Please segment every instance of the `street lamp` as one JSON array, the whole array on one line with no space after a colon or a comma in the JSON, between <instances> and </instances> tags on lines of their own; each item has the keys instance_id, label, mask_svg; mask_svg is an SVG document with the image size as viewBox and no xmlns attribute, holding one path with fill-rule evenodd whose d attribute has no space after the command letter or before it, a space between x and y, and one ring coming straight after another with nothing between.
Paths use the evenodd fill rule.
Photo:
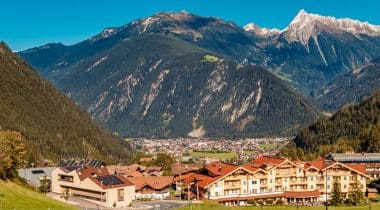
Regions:
<instances>
[{"instance_id":1,"label":"street lamp","mask_svg":"<svg viewBox=\"0 0 380 210\"><path fill-rule=\"evenodd\" d=\"M100 182L101 186L101 190L100 194L101 192L100 198L101 196L101 203L103 202L102 193L103 195L103 190L102 185L103 187L103 181L102 180ZM103 210L102 206L101 204L101 210L102 208Z\"/></svg>"},{"instance_id":2,"label":"street lamp","mask_svg":"<svg viewBox=\"0 0 380 210\"><path fill-rule=\"evenodd\" d=\"M325 193L325 197L326 195L325 200L325 209L328 210L328 204L327 191L328 179L327 168L325 169L326 171L325 172L326 176L326 180Z\"/></svg>"}]
</instances>

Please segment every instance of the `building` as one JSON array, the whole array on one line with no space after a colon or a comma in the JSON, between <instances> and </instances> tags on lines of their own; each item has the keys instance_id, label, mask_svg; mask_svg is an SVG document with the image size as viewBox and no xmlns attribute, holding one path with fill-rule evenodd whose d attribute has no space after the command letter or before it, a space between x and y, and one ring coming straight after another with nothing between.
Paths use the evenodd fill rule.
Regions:
<instances>
[{"instance_id":1,"label":"building","mask_svg":"<svg viewBox=\"0 0 380 210\"><path fill-rule=\"evenodd\" d=\"M206 199L213 200L228 205L244 205L251 201L259 201L265 203L291 203L305 205L312 205L319 204L329 198L335 182L340 188L344 198L349 198L352 192L359 190L364 193L366 190L366 181L371 178L365 174L365 167L358 164L345 164L331 161L319 160L309 162L291 161L287 159L262 156L250 163L245 165L239 166L218 162L214 162L208 165L199 173L193 173L182 177L180 181L184 185L182 193L185 198L196 199Z\"/></svg>"},{"instance_id":2,"label":"building","mask_svg":"<svg viewBox=\"0 0 380 210\"><path fill-rule=\"evenodd\" d=\"M367 193L367 197L370 198L377 198L378 194L378 192L376 188L367 188L367 192L365 193Z\"/></svg>"},{"instance_id":3,"label":"building","mask_svg":"<svg viewBox=\"0 0 380 210\"><path fill-rule=\"evenodd\" d=\"M329 154L326 158L327 159L340 162L342 163L355 164L360 164L365 166L367 174L375 179L379 179L380 177L380 153L331 153L333 154Z\"/></svg>"},{"instance_id":4,"label":"building","mask_svg":"<svg viewBox=\"0 0 380 210\"><path fill-rule=\"evenodd\" d=\"M50 191L50 183L52 171L56 168L54 167L40 167L38 168L28 168L18 169L18 176L26 180L28 184L29 184L37 188L39 188L40 187L42 182L45 181L47 182L47 191Z\"/></svg>"},{"instance_id":5,"label":"building","mask_svg":"<svg viewBox=\"0 0 380 210\"><path fill-rule=\"evenodd\" d=\"M167 198L171 196L169 190L170 188L173 184L173 177L171 176L141 176L139 177L127 177L128 180L135 185L136 195L136 199L145 199L162 200Z\"/></svg>"},{"instance_id":6,"label":"building","mask_svg":"<svg viewBox=\"0 0 380 210\"><path fill-rule=\"evenodd\" d=\"M60 194L63 196L77 196L93 200L104 206L113 207L127 207L135 197L135 186L129 181L121 175L117 175L109 174L105 167L100 167L96 168L90 165L86 166L76 165L74 166L58 167L52 171L51 186L52 192Z\"/></svg>"}]
</instances>

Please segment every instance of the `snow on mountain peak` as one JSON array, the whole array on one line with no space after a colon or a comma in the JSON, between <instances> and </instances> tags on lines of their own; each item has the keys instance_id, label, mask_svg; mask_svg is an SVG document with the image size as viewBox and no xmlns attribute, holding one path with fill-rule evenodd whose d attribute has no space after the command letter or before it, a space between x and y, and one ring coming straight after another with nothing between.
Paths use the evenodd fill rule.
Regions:
<instances>
[{"instance_id":1,"label":"snow on mountain peak","mask_svg":"<svg viewBox=\"0 0 380 210\"><path fill-rule=\"evenodd\" d=\"M303 8L296 16L292 21L288 27L283 30L285 34L286 39L290 42L301 42L306 47L310 38L313 37L315 38L321 30L327 30L330 32L345 32L350 33L356 36L361 34L365 34L371 36L380 36L380 26L372 25L367 22L363 22L347 18L338 18L327 16L323 16L316 14L307 13Z\"/></svg>"},{"instance_id":2,"label":"snow on mountain peak","mask_svg":"<svg viewBox=\"0 0 380 210\"><path fill-rule=\"evenodd\" d=\"M249 32L253 32L257 35L262 36L269 36L276 35L280 33L280 30L275 28L275 29L262 28L253 23L248 23L248 24L244 26L244 30Z\"/></svg>"}]
</instances>

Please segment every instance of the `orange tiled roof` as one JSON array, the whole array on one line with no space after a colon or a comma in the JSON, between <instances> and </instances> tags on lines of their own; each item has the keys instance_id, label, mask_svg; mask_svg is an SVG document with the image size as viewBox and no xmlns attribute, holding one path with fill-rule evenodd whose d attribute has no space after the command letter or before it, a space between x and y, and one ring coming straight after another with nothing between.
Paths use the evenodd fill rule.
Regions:
<instances>
[{"instance_id":1,"label":"orange tiled roof","mask_svg":"<svg viewBox=\"0 0 380 210\"><path fill-rule=\"evenodd\" d=\"M360 172L364 174L366 174L366 169L365 165L355 164L343 164L347 166L348 166L348 167Z\"/></svg>"},{"instance_id":2,"label":"orange tiled roof","mask_svg":"<svg viewBox=\"0 0 380 210\"><path fill-rule=\"evenodd\" d=\"M318 197L320 194L321 193L317 190L313 191L288 191L284 192L284 197L291 198L301 198L314 197Z\"/></svg>"},{"instance_id":3,"label":"orange tiled roof","mask_svg":"<svg viewBox=\"0 0 380 210\"><path fill-rule=\"evenodd\" d=\"M204 168L215 176L224 176L224 175L229 173L238 168L239 166L228 164L227 164L220 162L213 162L211 163Z\"/></svg>"},{"instance_id":4,"label":"orange tiled roof","mask_svg":"<svg viewBox=\"0 0 380 210\"><path fill-rule=\"evenodd\" d=\"M325 166L324 160L322 159L318 159L320 160L309 161L305 163L305 169L306 169L312 166L320 170L324 168Z\"/></svg>"},{"instance_id":5,"label":"orange tiled roof","mask_svg":"<svg viewBox=\"0 0 380 210\"><path fill-rule=\"evenodd\" d=\"M252 172L254 172L258 170L260 168L255 164L246 164L242 166L244 168Z\"/></svg>"},{"instance_id":6,"label":"orange tiled roof","mask_svg":"<svg viewBox=\"0 0 380 210\"><path fill-rule=\"evenodd\" d=\"M176 163L172 165L172 169L171 171L172 175L176 175L183 174L191 172L194 172L199 170L203 167L202 166L201 164L180 164Z\"/></svg>"},{"instance_id":7,"label":"orange tiled roof","mask_svg":"<svg viewBox=\"0 0 380 210\"><path fill-rule=\"evenodd\" d=\"M261 156L259 157L251 163L263 165L267 165L271 164L273 165L277 165L281 163L287 159L273 157L265 156Z\"/></svg>"},{"instance_id":8,"label":"orange tiled roof","mask_svg":"<svg viewBox=\"0 0 380 210\"><path fill-rule=\"evenodd\" d=\"M126 178L134 184L135 184L136 190L139 190L147 186L155 190L161 190L169 186L173 183L173 177L171 176L158 176L160 177L152 176L143 176L141 177L128 177Z\"/></svg>"}]
</instances>

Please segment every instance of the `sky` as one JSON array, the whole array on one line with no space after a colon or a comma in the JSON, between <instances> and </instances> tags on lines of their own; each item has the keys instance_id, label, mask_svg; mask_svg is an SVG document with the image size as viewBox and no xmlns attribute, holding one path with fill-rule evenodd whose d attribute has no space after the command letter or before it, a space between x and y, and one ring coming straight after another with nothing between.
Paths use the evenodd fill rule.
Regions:
<instances>
[{"instance_id":1,"label":"sky","mask_svg":"<svg viewBox=\"0 0 380 210\"><path fill-rule=\"evenodd\" d=\"M109 0L1 0L0 25L0 40L4 41L15 51L19 51L53 42L60 42L67 45L74 44L97 34L107 27L122 26L136 19L150 16L163 11L178 11L185 10L192 13L204 16L213 16L232 21L241 26L253 22L262 27L282 29L287 26L300 10L305 8L306 12L341 18L346 17L380 25L380 0L229 0Z\"/></svg>"}]
</instances>

